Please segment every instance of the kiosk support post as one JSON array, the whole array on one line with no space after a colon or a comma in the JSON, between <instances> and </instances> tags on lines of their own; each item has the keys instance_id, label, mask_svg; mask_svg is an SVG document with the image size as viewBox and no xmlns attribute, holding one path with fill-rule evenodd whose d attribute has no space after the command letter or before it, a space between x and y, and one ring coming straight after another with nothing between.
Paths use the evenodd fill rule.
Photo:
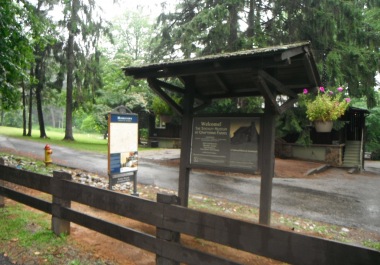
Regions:
<instances>
[{"instance_id":1,"label":"kiosk support post","mask_svg":"<svg viewBox=\"0 0 380 265\"><path fill-rule=\"evenodd\" d=\"M188 80L191 82L186 82L186 88L183 105L183 112L182 120L183 128L182 126L181 147L181 151L179 175L178 194L182 206L186 207L188 206L189 188L189 180L190 170L189 165L190 159L191 141L188 140L191 139L192 127L192 121L194 98L194 80Z\"/></svg>"},{"instance_id":2,"label":"kiosk support post","mask_svg":"<svg viewBox=\"0 0 380 265\"><path fill-rule=\"evenodd\" d=\"M262 148L261 147L262 152L260 161L261 165L261 176L260 199L259 224L270 225L271 219L271 211L272 191L274 171L275 155L274 156L275 122L276 114L268 99L265 103L265 110L261 125L261 132Z\"/></svg>"}]
</instances>

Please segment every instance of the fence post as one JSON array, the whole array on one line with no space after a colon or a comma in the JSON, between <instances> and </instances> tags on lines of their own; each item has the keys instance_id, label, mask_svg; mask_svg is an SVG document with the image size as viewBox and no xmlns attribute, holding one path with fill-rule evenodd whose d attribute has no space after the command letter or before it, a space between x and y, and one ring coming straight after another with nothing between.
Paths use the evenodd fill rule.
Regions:
<instances>
[{"instance_id":1,"label":"fence post","mask_svg":"<svg viewBox=\"0 0 380 265\"><path fill-rule=\"evenodd\" d=\"M71 201L65 200L63 198L63 194L66 192L63 187L63 180L71 180L71 174L66 172L62 172L54 171L53 173L52 190L52 231L57 235L66 234L70 234L70 222L65 220L61 218L61 207L71 207Z\"/></svg>"},{"instance_id":2,"label":"fence post","mask_svg":"<svg viewBox=\"0 0 380 265\"><path fill-rule=\"evenodd\" d=\"M180 238L180 233L157 227L156 232L156 237L159 239L174 242L179 242ZM174 195L161 194L157 194L157 201L158 203L169 204L174 204L178 205L180 204L179 197ZM181 263L174 261L170 260L164 257L157 255L156 256L156 265L178 265ZM164 220L165 216L163 216Z\"/></svg>"},{"instance_id":3,"label":"fence post","mask_svg":"<svg viewBox=\"0 0 380 265\"><path fill-rule=\"evenodd\" d=\"M0 208L4 207L5 205L5 201L4 196L1 196L0 194ZM5 165L5 163L4 159L0 157L0 165ZM4 184L4 180L0 180L0 187L4 187L5 183Z\"/></svg>"}]
</instances>

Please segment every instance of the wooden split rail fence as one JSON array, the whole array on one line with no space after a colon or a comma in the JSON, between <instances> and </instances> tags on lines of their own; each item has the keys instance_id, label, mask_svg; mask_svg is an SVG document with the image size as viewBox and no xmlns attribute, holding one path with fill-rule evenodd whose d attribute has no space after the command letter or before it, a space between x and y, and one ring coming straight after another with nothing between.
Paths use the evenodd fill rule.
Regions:
<instances>
[{"instance_id":1,"label":"wooden split rail fence","mask_svg":"<svg viewBox=\"0 0 380 265\"><path fill-rule=\"evenodd\" d=\"M187 247L180 242L180 233L231 247L236 249L292 264L380 264L380 252L370 249L304 235L294 232L277 229L257 224L198 211L179 206L177 196L157 194L157 202L146 200L133 196L126 195L73 182L69 173L55 172L52 177L0 165L0 205L4 206L4 196L52 215L52 229L56 235L70 232L70 222L72 222L156 254L156 264L205 264L209 265L238 264L237 262ZM136 220L156 227L156 235L147 234L136 230L90 216L71 208L71 202L76 202L128 218ZM51 202L34 197L10 188L6 182L12 183L53 195Z\"/></svg>"}]
</instances>

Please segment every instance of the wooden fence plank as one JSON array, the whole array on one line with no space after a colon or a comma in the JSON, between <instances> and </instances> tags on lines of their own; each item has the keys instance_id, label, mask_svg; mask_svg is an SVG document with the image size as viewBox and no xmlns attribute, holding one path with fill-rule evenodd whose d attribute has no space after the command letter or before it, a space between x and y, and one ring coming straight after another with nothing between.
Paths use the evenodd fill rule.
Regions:
<instances>
[{"instance_id":1,"label":"wooden fence plank","mask_svg":"<svg viewBox=\"0 0 380 265\"><path fill-rule=\"evenodd\" d=\"M180 235L178 232L174 232L170 230L162 228L158 226L157 225L156 232L156 236L158 240L159 240L178 243L180 240ZM158 203L167 204L179 204L179 197L175 196L176 195L157 194L157 201ZM177 260L169 259L167 257L157 254L156 255L156 265L179 265L179 262ZM168 251L168 249L164 249L166 245L161 245L162 247L162 252ZM164 212L163 215L164 217Z\"/></svg>"},{"instance_id":2,"label":"wooden fence plank","mask_svg":"<svg viewBox=\"0 0 380 265\"><path fill-rule=\"evenodd\" d=\"M31 196L27 195L23 193L12 190L5 187L0 187L0 194L13 200L18 202L29 206L49 214L51 214L52 209L52 205L51 203L41 199Z\"/></svg>"},{"instance_id":3,"label":"wooden fence plank","mask_svg":"<svg viewBox=\"0 0 380 265\"><path fill-rule=\"evenodd\" d=\"M200 251L192 249L174 242L167 241L163 240L159 240L159 244L162 249L158 254L159 255L167 258L173 260L183 263L191 265L237 265L241 264L220 257Z\"/></svg>"},{"instance_id":4,"label":"wooden fence plank","mask_svg":"<svg viewBox=\"0 0 380 265\"><path fill-rule=\"evenodd\" d=\"M40 174L24 170L22 170L6 166L0 165L0 179L19 185L36 190L47 193L51 193L51 183L52 177L47 176Z\"/></svg>"},{"instance_id":5,"label":"wooden fence plank","mask_svg":"<svg viewBox=\"0 0 380 265\"><path fill-rule=\"evenodd\" d=\"M99 219L76 211L68 208L61 208L61 217L83 226L126 243L130 244L139 248L152 252L179 262L183 262L187 264L202 265L202 264L213 265L235 265L240 263L238 263L231 261L209 254L183 246L178 243L169 242L165 240L161 240L151 235Z\"/></svg>"},{"instance_id":6,"label":"wooden fence plank","mask_svg":"<svg viewBox=\"0 0 380 265\"><path fill-rule=\"evenodd\" d=\"M64 199L70 200L113 213L156 226L162 224L162 206L152 201L142 199L137 197L119 193L113 191L96 188L81 184L68 181L64 181L64 189L71 191L64 194Z\"/></svg>"},{"instance_id":7,"label":"wooden fence plank","mask_svg":"<svg viewBox=\"0 0 380 265\"><path fill-rule=\"evenodd\" d=\"M5 205L5 200L4 196L1 196L0 194L0 208L4 207ZM5 162L3 158L1 156L0 158L0 165L5 165ZM4 186L4 182L1 178L0 176L0 187Z\"/></svg>"},{"instance_id":8,"label":"wooden fence plank","mask_svg":"<svg viewBox=\"0 0 380 265\"><path fill-rule=\"evenodd\" d=\"M157 249L157 245L156 238L153 236L133 229L124 227L119 225L90 216L76 211L68 208L61 208L61 216L65 219L103 234L124 242L135 246L142 249L155 253Z\"/></svg>"},{"instance_id":9,"label":"wooden fence plank","mask_svg":"<svg viewBox=\"0 0 380 265\"><path fill-rule=\"evenodd\" d=\"M52 231L57 235L66 234L66 235L70 234L70 221L62 218L61 213L61 209L64 207L71 208L71 201L64 199L63 200L64 194L71 192L71 191L65 189L63 180L71 180L72 176L66 172L53 171L53 181L51 182L52 186L51 188L52 194Z\"/></svg>"},{"instance_id":10,"label":"wooden fence plank","mask_svg":"<svg viewBox=\"0 0 380 265\"><path fill-rule=\"evenodd\" d=\"M370 249L300 234L294 232L277 229L261 225L201 212L173 205L165 205L165 218L163 227L171 230L190 235L252 253L293 264L376 264L380 264L380 252Z\"/></svg>"}]
</instances>

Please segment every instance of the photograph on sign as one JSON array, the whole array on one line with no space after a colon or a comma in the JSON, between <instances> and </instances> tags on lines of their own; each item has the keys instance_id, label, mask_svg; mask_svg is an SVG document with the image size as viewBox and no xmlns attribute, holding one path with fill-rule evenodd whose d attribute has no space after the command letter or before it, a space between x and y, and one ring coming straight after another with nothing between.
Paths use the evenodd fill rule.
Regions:
<instances>
[{"instance_id":1,"label":"photograph on sign","mask_svg":"<svg viewBox=\"0 0 380 265\"><path fill-rule=\"evenodd\" d=\"M251 171L255 171L257 168L260 119L256 117L245 118L227 117L223 118L209 117L196 117L193 121L191 163L193 165L208 166L235 169L241 169Z\"/></svg>"},{"instance_id":2,"label":"photograph on sign","mask_svg":"<svg viewBox=\"0 0 380 265\"><path fill-rule=\"evenodd\" d=\"M121 166L120 171L121 173L126 172L133 171L137 170L138 162L138 152L136 151L129 152L121 153L120 152Z\"/></svg>"}]
</instances>

